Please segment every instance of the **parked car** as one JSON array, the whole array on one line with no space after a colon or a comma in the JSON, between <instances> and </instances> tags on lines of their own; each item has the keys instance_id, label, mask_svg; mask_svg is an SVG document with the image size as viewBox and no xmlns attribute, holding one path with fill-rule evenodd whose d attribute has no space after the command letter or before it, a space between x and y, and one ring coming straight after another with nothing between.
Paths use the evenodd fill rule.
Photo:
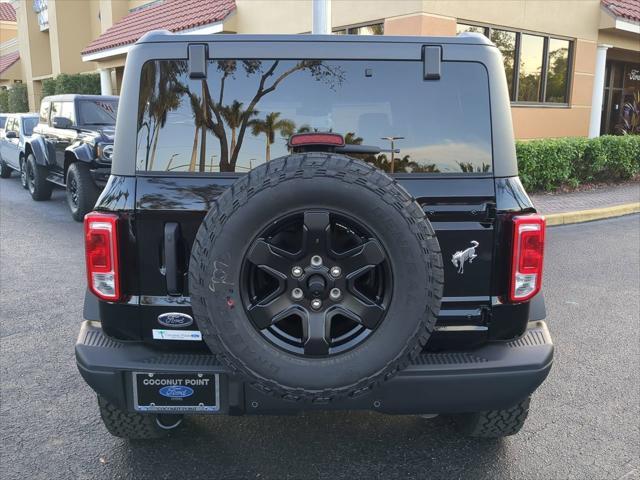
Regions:
<instances>
[{"instance_id":1,"label":"parked car","mask_svg":"<svg viewBox=\"0 0 640 480\"><path fill-rule=\"evenodd\" d=\"M109 176L112 158L114 129L118 106L118 96L70 95L58 95L44 98L41 103L39 121L32 136L25 144L27 182L32 198L37 201L50 199L54 184L66 189L67 200L73 217L76 221L82 221L84 215L92 209Z\"/></svg>"},{"instance_id":2,"label":"parked car","mask_svg":"<svg viewBox=\"0 0 640 480\"><path fill-rule=\"evenodd\" d=\"M22 186L27 189L26 178L26 173L23 168L25 148L25 143L33 133L34 128L38 122L38 114L30 113L24 114L11 114L7 116L3 134L0 138L0 178L9 178L13 170L17 171L20 175Z\"/></svg>"},{"instance_id":3,"label":"parked car","mask_svg":"<svg viewBox=\"0 0 640 480\"><path fill-rule=\"evenodd\" d=\"M97 394L101 418L112 435L129 438L153 438L177 429L184 415L282 414L312 410L369 410L391 414L452 415L475 437L498 437L517 433L526 421L532 394L550 372L554 347L544 319L546 315L541 289L545 225L519 181L507 84L500 50L482 35L468 34L455 37L405 37L180 35L158 32L145 35L127 54L111 178L84 226L88 287L81 330L75 348L80 373Z\"/></svg>"}]
</instances>

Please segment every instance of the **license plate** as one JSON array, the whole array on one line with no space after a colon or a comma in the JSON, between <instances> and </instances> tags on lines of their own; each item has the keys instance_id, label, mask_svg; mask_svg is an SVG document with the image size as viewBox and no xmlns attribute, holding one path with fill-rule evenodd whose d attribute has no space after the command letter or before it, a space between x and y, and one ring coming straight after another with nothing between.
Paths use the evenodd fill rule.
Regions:
<instances>
[{"instance_id":1,"label":"license plate","mask_svg":"<svg viewBox=\"0 0 640 480\"><path fill-rule=\"evenodd\" d=\"M176 412L215 412L219 410L219 374L201 374L149 373L133 372L134 409L139 411Z\"/></svg>"}]
</instances>

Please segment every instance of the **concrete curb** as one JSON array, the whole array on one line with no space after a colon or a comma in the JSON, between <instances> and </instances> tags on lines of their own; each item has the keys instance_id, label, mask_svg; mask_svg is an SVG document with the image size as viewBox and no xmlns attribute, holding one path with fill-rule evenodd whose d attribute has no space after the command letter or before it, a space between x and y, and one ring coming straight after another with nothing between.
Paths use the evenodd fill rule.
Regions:
<instances>
[{"instance_id":1,"label":"concrete curb","mask_svg":"<svg viewBox=\"0 0 640 480\"><path fill-rule=\"evenodd\" d=\"M587 210L567 212L545 215L547 226L554 226L579 223L621 216L640 212L640 202L635 202L614 206Z\"/></svg>"}]
</instances>

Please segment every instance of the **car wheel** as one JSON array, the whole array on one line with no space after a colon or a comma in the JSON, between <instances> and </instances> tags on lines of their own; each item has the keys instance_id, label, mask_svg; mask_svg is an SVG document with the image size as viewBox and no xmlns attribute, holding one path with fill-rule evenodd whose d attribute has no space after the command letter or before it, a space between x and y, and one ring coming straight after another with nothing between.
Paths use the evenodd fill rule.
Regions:
<instances>
[{"instance_id":1,"label":"car wheel","mask_svg":"<svg viewBox=\"0 0 640 480\"><path fill-rule=\"evenodd\" d=\"M73 219L79 222L83 221L85 215L90 212L93 208L99 195L99 191L94 181L88 168L84 165L76 162L71 164L68 169L66 179L66 194L67 200Z\"/></svg>"},{"instance_id":2,"label":"car wheel","mask_svg":"<svg viewBox=\"0 0 640 480\"><path fill-rule=\"evenodd\" d=\"M4 161L5 160L0 160L0 178L8 178L11 176L12 170Z\"/></svg>"},{"instance_id":3,"label":"car wheel","mask_svg":"<svg viewBox=\"0 0 640 480\"><path fill-rule=\"evenodd\" d=\"M98 403L101 417L105 426L110 433L115 436L132 440L156 439L168 436L171 432L176 430L181 426L183 417L182 415L165 414L144 414L122 410L101 396L98 396Z\"/></svg>"},{"instance_id":4,"label":"car wheel","mask_svg":"<svg viewBox=\"0 0 640 480\"><path fill-rule=\"evenodd\" d=\"M38 201L47 200L51 198L52 190L52 185L46 180L47 172L46 168L41 166L36 163L35 158L32 153L27 158L27 167L26 171L27 177L27 186L33 200Z\"/></svg>"},{"instance_id":5,"label":"car wheel","mask_svg":"<svg viewBox=\"0 0 640 480\"><path fill-rule=\"evenodd\" d=\"M23 157L21 158L20 159L20 180L21 184L24 189L28 189L27 175L26 166L26 162Z\"/></svg>"},{"instance_id":6,"label":"car wheel","mask_svg":"<svg viewBox=\"0 0 640 480\"><path fill-rule=\"evenodd\" d=\"M251 385L264 393L292 401L324 403L340 398L365 394L394 376L422 351L433 329L439 311L443 286L443 268L440 248L433 229L419 204L394 180L381 171L358 160L335 154L316 153L279 158L254 169L223 193L200 225L190 260L190 288L194 314L208 347Z\"/></svg>"},{"instance_id":7,"label":"car wheel","mask_svg":"<svg viewBox=\"0 0 640 480\"><path fill-rule=\"evenodd\" d=\"M528 415L530 403L530 396L511 408L473 413L454 416L454 420L468 436L480 438L499 438L516 434L520 431L524 424Z\"/></svg>"}]
</instances>

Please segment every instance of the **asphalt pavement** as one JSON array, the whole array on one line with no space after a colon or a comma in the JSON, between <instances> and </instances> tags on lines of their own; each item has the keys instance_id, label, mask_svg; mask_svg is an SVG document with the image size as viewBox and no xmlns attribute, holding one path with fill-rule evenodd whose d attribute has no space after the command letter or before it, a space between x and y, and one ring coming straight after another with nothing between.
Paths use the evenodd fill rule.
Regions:
<instances>
[{"instance_id":1,"label":"asphalt pavement","mask_svg":"<svg viewBox=\"0 0 640 480\"><path fill-rule=\"evenodd\" d=\"M473 440L460 437L449 419L345 412L286 417L204 417L188 419L186 428L169 440L143 443L130 442L110 436L101 424L94 394L77 373L73 349L80 322L85 282L83 259L82 227L71 219L62 191L56 190L50 202L33 202L15 177L0 182L0 478L5 479L141 479L240 478L263 479L416 478L477 479L640 479L640 337L640 215L550 229L548 236L545 282L549 326L557 348L554 369L533 398L529 420L521 434L502 440Z\"/></svg>"}]
</instances>

